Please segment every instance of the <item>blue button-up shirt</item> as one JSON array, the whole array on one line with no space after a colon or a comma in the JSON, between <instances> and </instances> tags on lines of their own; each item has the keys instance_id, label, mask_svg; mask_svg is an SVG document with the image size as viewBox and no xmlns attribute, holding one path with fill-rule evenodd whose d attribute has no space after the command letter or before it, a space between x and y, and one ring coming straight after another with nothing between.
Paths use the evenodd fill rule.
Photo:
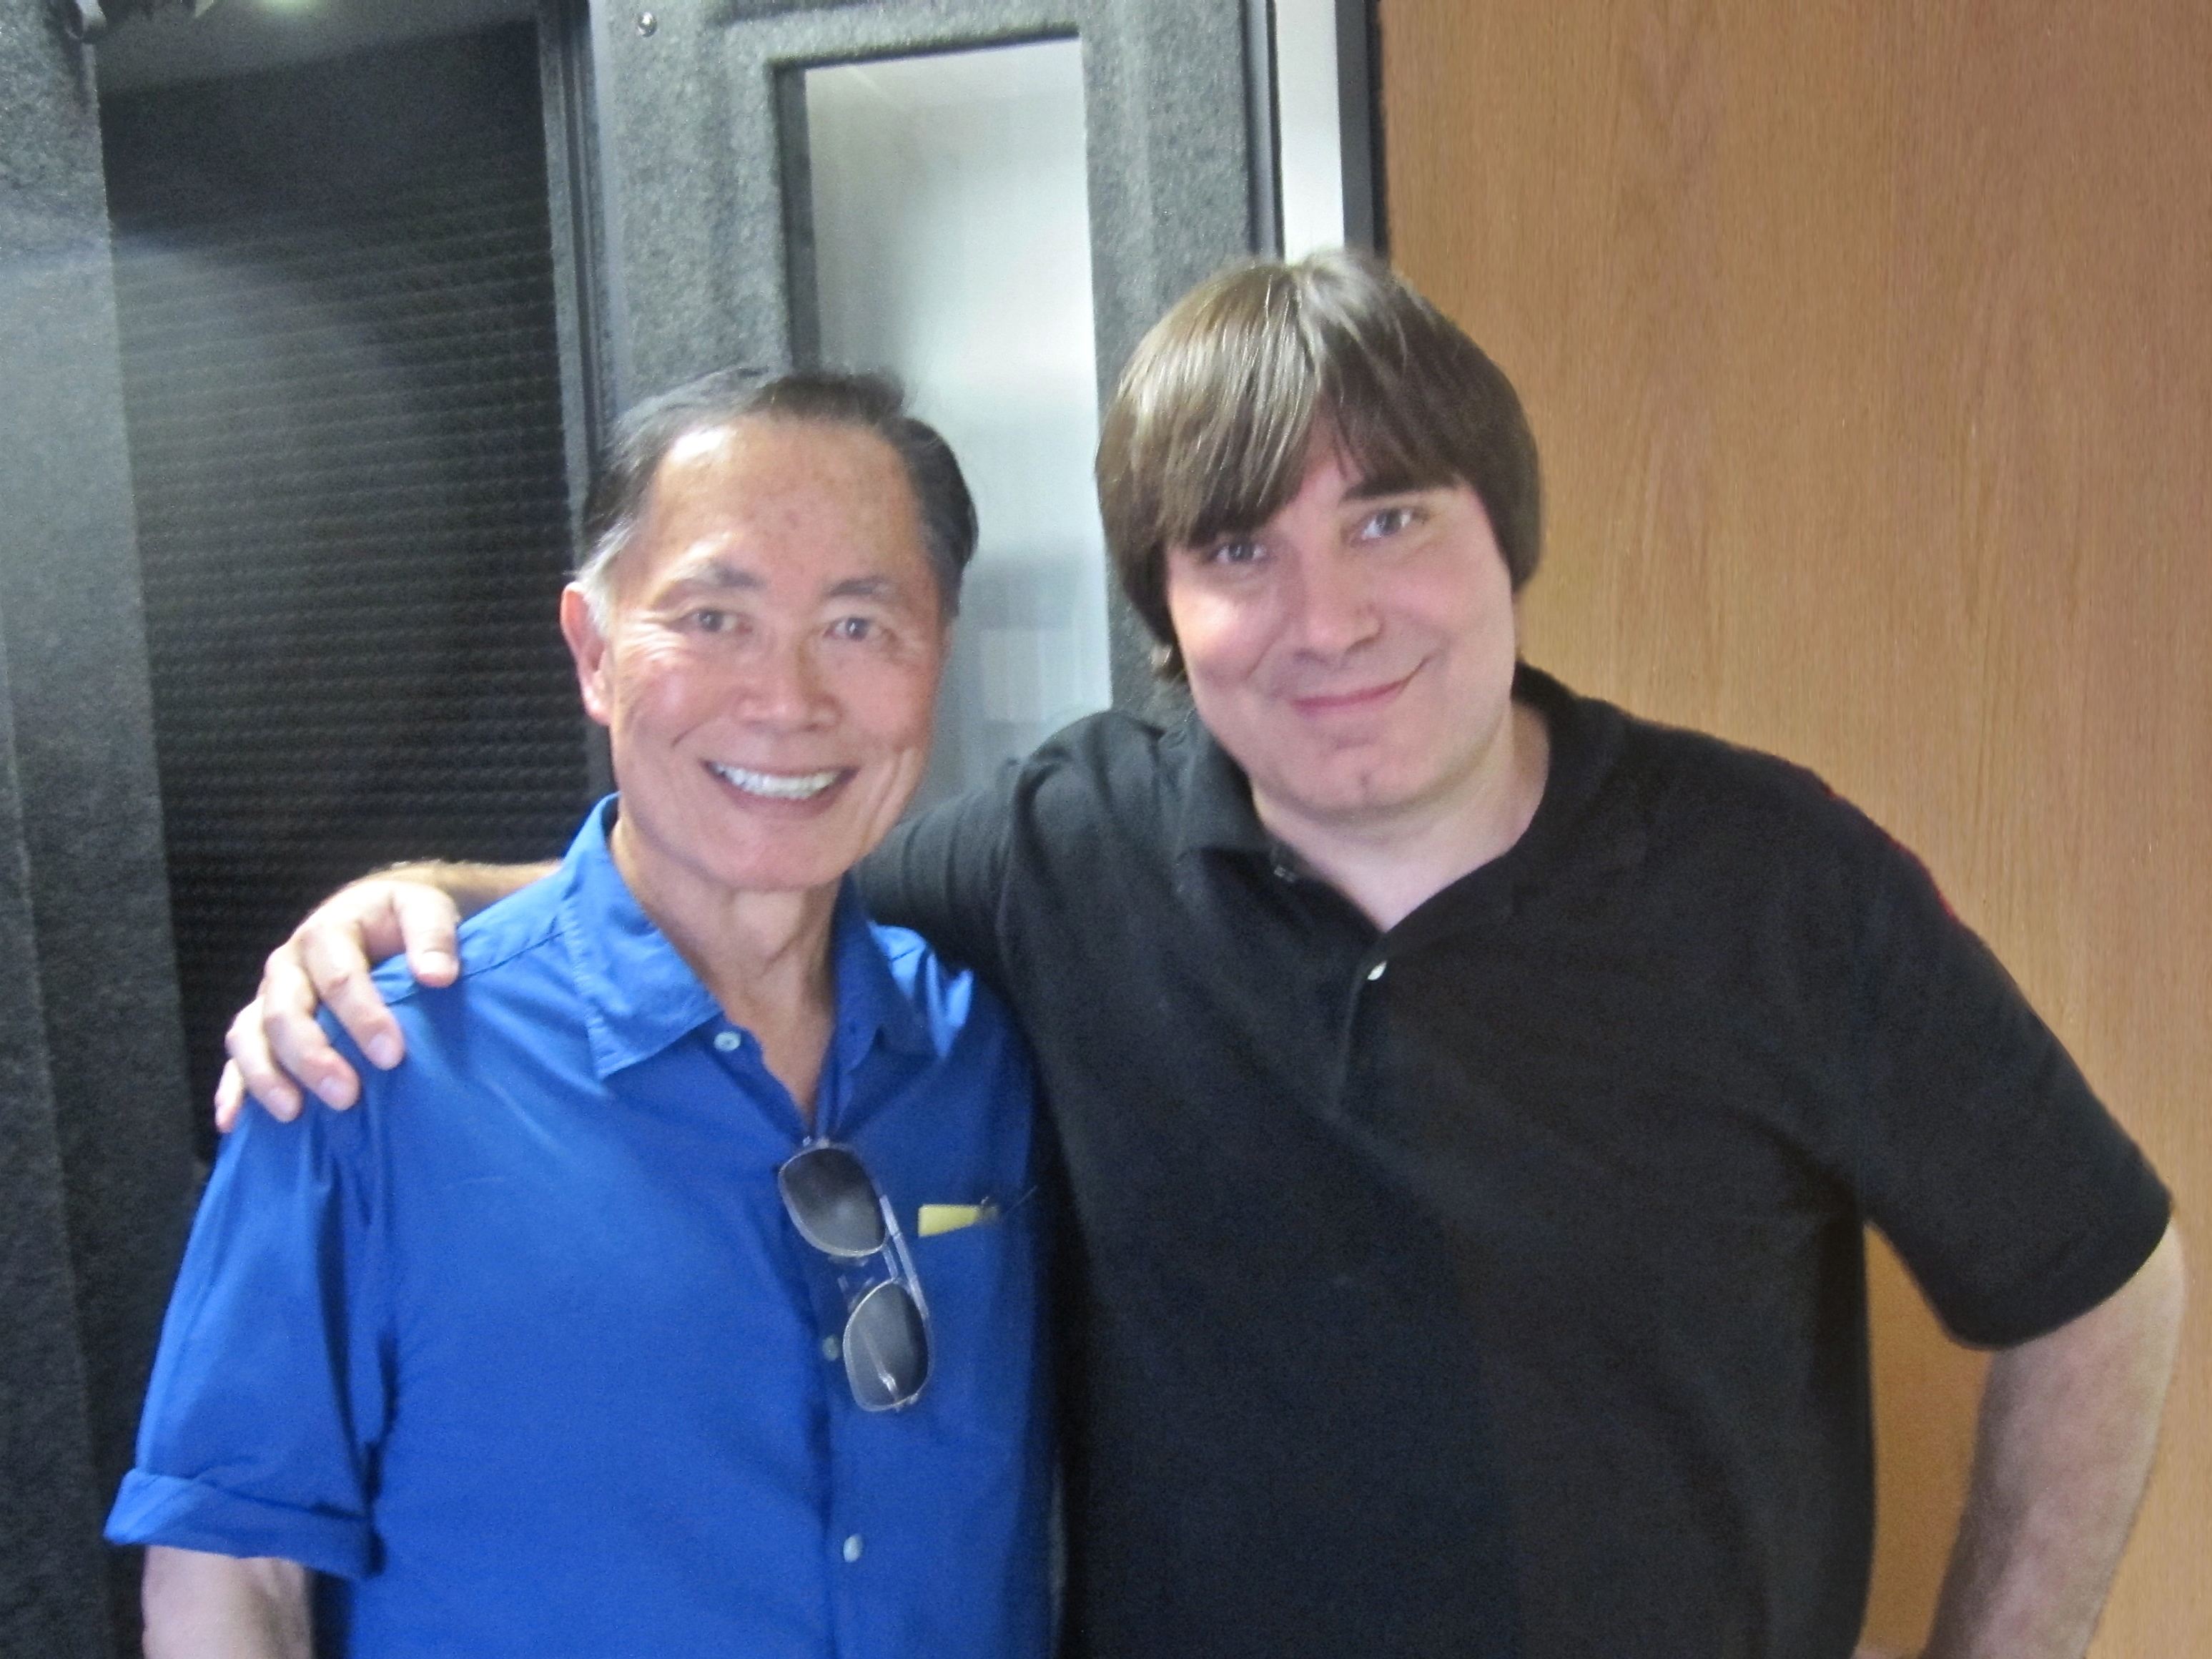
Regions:
<instances>
[{"instance_id":1,"label":"blue button-up shirt","mask_svg":"<svg viewBox=\"0 0 2212 1659\"><path fill-rule=\"evenodd\" d=\"M167 1321L132 1471L110 1517L111 1539L299 1561L329 1575L322 1615L349 1628L348 1651L372 1655L797 1656L869 1659L1041 1656L1049 1641L1045 1523L1049 1484L1029 1073L1018 1035L991 995L905 932L871 926L848 889L833 927L837 1021L818 1091L817 1133L856 1150L899 1216L930 1312L933 1373L915 1406L876 1416L857 1407L835 1352L820 1263L784 1214L775 1173L808 1133L793 1101L629 894L607 854L607 807L592 814L557 875L485 912L464 928L460 980L442 991L380 975L408 1038L406 1063L367 1078L361 1107L282 1124L252 1113L227 1146L204 1200Z\"/></svg>"}]
</instances>

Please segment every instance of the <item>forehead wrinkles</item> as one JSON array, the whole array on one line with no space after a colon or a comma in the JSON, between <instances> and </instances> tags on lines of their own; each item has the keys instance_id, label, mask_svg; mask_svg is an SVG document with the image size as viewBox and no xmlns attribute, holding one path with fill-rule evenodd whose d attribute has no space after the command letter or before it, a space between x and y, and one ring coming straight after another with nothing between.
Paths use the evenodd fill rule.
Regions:
<instances>
[{"instance_id":1,"label":"forehead wrinkles","mask_svg":"<svg viewBox=\"0 0 2212 1659\"><path fill-rule=\"evenodd\" d=\"M639 539L641 550L665 556L757 535L775 541L824 536L853 550L897 550L927 558L918 503L896 451L870 431L828 424L757 417L690 436L672 449L654 477Z\"/></svg>"}]
</instances>

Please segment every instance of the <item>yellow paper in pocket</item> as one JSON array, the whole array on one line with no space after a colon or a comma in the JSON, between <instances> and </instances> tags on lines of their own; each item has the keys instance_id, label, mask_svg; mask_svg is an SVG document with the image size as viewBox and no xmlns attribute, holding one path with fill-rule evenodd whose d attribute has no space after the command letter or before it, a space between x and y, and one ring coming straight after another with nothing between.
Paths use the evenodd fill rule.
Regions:
<instances>
[{"instance_id":1,"label":"yellow paper in pocket","mask_svg":"<svg viewBox=\"0 0 2212 1659\"><path fill-rule=\"evenodd\" d=\"M995 1203L988 1200L978 1205L921 1204L918 1209L917 1231L920 1236L927 1237L966 1228L997 1219L998 1207Z\"/></svg>"}]
</instances>

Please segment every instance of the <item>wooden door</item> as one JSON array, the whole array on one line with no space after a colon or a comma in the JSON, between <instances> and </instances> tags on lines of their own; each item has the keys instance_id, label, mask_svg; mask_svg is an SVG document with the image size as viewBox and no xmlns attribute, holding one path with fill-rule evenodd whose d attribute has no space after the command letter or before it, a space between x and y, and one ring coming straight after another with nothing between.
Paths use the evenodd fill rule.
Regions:
<instances>
[{"instance_id":1,"label":"wooden door","mask_svg":"<svg viewBox=\"0 0 2212 1659\"><path fill-rule=\"evenodd\" d=\"M1389 229L1399 264L1494 353L1524 391L1546 457L1551 509L1548 560L1524 603L1527 653L1581 688L1808 763L1924 855L1957 909L1989 939L2173 1185L2185 1223L2212 1200L2212 9L2201 0L1382 0ZM1877 1251L1875 1298L1881 1513L1870 1637L1908 1647L1923 1634L1966 1476L1981 1362L1946 1342L1887 1253ZM2159 1472L2094 1652L2111 1656L2212 1652L2212 1266L2200 1265Z\"/></svg>"}]
</instances>

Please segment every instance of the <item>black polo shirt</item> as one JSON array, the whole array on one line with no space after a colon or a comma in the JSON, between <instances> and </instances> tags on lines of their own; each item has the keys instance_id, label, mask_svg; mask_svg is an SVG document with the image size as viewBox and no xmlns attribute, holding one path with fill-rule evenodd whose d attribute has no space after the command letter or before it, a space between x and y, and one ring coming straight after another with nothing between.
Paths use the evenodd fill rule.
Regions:
<instances>
[{"instance_id":1,"label":"black polo shirt","mask_svg":"<svg viewBox=\"0 0 2212 1659\"><path fill-rule=\"evenodd\" d=\"M1638 721L1524 669L1515 690L1547 720L1552 765L1537 816L1510 852L1444 890L1386 933L1270 839L1239 771L1194 719L1164 732L1115 714L1081 722L981 795L906 826L866 870L866 896L881 919L920 928L1000 987L1030 1032L1063 1154L1076 1229L1069 1418L1072 1647L1104 1659L1200 1656L1847 1656L1860 1626L1873 1520L1862 1224L1882 1226L1955 1332L1999 1345L2052 1329L2121 1285L2158 1242L2168 1212L2164 1189L1987 951L1949 915L1917 862L1804 771L1710 739Z\"/></svg>"}]
</instances>

